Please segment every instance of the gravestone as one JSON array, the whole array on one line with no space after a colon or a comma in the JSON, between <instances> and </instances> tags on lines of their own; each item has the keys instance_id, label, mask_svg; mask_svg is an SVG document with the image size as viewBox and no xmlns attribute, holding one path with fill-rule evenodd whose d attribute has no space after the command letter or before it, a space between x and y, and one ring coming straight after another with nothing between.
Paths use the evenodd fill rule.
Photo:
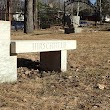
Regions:
<instances>
[{"instance_id":1,"label":"gravestone","mask_svg":"<svg viewBox=\"0 0 110 110\"><path fill-rule=\"evenodd\" d=\"M80 16L73 16L72 19L72 21L74 29L74 33L79 33L83 30L80 26L79 28L80 24Z\"/></svg>"},{"instance_id":2,"label":"gravestone","mask_svg":"<svg viewBox=\"0 0 110 110\"><path fill-rule=\"evenodd\" d=\"M17 64L17 59L16 61L17 57L15 56L10 56L10 22L8 21L0 21L0 83L3 82L13 82L17 80L17 76L16 72L17 74L17 68L16 70Z\"/></svg>"},{"instance_id":3,"label":"gravestone","mask_svg":"<svg viewBox=\"0 0 110 110\"><path fill-rule=\"evenodd\" d=\"M72 19L73 27L76 28L80 26L80 16L73 16Z\"/></svg>"}]
</instances>

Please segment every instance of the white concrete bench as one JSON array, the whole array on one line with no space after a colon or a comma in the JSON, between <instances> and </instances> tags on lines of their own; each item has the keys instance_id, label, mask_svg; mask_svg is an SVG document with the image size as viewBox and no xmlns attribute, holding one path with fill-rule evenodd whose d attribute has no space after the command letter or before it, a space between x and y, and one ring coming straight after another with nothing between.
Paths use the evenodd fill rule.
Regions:
<instances>
[{"instance_id":1,"label":"white concrete bench","mask_svg":"<svg viewBox=\"0 0 110 110\"><path fill-rule=\"evenodd\" d=\"M43 68L43 70L48 71L63 71L63 72L67 70L67 50L76 49L76 41L74 40L18 40L14 41L11 41L11 53L15 54L18 53L40 52L40 58L41 68Z\"/></svg>"},{"instance_id":2,"label":"white concrete bench","mask_svg":"<svg viewBox=\"0 0 110 110\"><path fill-rule=\"evenodd\" d=\"M11 54L16 55L14 54L21 53L38 52L40 52L40 58L41 68L45 71L63 71L63 72L67 70L67 50L76 49L76 41L74 40L14 40L10 41L10 22L6 21L0 21L0 27L3 27L1 28L0 29L0 82L13 82L17 80L17 56L11 56Z\"/></svg>"}]
</instances>

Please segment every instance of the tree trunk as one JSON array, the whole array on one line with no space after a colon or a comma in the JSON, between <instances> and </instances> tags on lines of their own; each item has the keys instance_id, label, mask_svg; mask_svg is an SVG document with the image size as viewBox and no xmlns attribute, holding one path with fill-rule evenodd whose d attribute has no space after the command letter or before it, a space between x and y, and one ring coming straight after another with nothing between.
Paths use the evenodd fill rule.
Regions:
<instances>
[{"instance_id":1,"label":"tree trunk","mask_svg":"<svg viewBox=\"0 0 110 110\"><path fill-rule=\"evenodd\" d=\"M33 0L33 5L34 3L33 7L34 11L33 9L34 13L34 29L38 29L38 6L37 8L38 4L38 0Z\"/></svg>"},{"instance_id":2,"label":"tree trunk","mask_svg":"<svg viewBox=\"0 0 110 110\"><path fill-rule=\"evenodd\" d=\"M11 9L10 11L11 0L7 0L7 2L6 7L7 5L6 10L6 16L5 20L10 21L11 21Z\"/></svg>"},{"instance_id":3,"label":"tree trunk","mask_svg":"<svg viewBox=\"0 0 110 110\"><path fill-rule=\"evenodd\" d=\"M32 33L34 29L33 22L33 0L25 0L25 9L24 22L24 33Z\"/></svg>"},{"instance_id":4,"label":"tree trunk","mask_svg":"<svg viewBox=\"0 0 110 110\"><path fill-rule=\"evenodd\" d=\"M77 12L77 16L79 16L79 2L78 0Z\"/></svg>"}]
</instances>

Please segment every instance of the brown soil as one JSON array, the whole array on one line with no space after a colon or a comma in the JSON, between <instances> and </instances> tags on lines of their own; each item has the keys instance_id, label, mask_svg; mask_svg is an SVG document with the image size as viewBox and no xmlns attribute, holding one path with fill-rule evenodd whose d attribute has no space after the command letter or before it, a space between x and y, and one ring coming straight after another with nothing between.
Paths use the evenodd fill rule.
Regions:
<instances>
[{"instance_id":1,"label":"brown soil","mask_svg":"<svg viewBox=\"0 0 110 110\"><path fill-rule=\"evenodd\" d=\"M32 34L27 35L20 31L18 32L12 32L12 39L16 40L20 40L25 39L25 40L38 39L36 40L43 39L66 39L77 40L77 49L75 50L68 51L68 71L63 73L47 72L49 73L43 72L42 77L40 77L40 74L38 70L34 68L30 68L26 66L22 68L22 65L19 65L18 70L18 81L14 83L10 84L4 83L6 84L0 84L0 110L110 110L110 32L108 31L99 31L99 27L97 31L97 29L90 28L88 29L84 29L83 33L77 34L64 34L60 31L54 30L42 30L36 31ZM23 58L29 62L38 63L35 61L39 60L39 54L37 53L30 53L28 54L18 54L18 60L23 59Z\"/></svg>"}]
</instances>

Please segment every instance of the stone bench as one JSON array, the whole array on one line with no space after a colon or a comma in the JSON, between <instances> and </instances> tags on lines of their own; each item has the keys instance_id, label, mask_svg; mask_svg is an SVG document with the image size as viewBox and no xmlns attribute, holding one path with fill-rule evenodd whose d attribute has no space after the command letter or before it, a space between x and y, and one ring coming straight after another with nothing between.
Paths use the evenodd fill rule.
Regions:
<instances>
[{"instance_id":1,"label":"stone bench","mask_svg":"<svg viewBox=\"0 0 110 110\"><path fill-rule=\"evenodd\" d=\"M74 40L14 40L10 41L10 22L6 21L0 21L0 27L4 27L0 29L0 48L0 82L13 82L17 80L17 58L16 54L19 53L25 53L36 52L40 52L40 58L41 68L45 71L67 71L67 50L77 49L76 48L76 41Z\"/></svg>"},{"instance_id":2,"label":"stone bench","mask_svg":"<svg viewBox=\"0 0 110 110\"><path fill-rule=\"evenodd\" d=\"M67 50L76 49L76 41L74 40L18 40L14 41L11 41L11 52L12 54L21 53L38 52L40 52L40 59L41 69L42 67L44 71L63 71L63 72L67 70Z\"/></svg>"}]
</instances>

